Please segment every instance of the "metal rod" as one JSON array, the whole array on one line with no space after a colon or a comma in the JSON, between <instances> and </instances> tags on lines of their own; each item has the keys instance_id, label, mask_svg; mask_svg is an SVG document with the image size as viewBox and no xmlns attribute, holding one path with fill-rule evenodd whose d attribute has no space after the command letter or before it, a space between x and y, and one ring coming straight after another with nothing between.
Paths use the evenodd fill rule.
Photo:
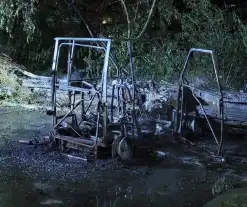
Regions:
<instances>
[{"instance_id":1,"label":"metal rod","mask_svg":"<svg viewBox=\"0 0 247 207\"><path fill-rule=\"evenodd\" d=\"M114 111L113 113L114 102L115 92L116 84L114 84L112 88L112 92L111 105L111 112L110 119L112 123L114 120L113 118L114 114L113 115Z\"/></svg>"},{"instance_id":2,"label":"metal rod","mask_svg":"<svg viewBox=\"0 0 247 207\"><path fill-rule=\"evenodd\" d=\"M222 87L221 87L218 75L218 71L216 66L215 57L214 59L214 54L212 51L212 58L215 74L218 86L219 93L220 95L219 104L221 119L221 126L220 141L217 155L219 156L220 155L223 143L223 139L224 123L224 103L223 98Z\"/></svg>"},{"instance_id":3,"label":"metal rod","mask_svg":"<svg viewBox=\"0 0 247 207\"><path fill-rule=\"evenodd\" d=\"M91 45L82 44L74 43L74 47L75 46L77 46L84 47L97 49L105 51L106 49L103 47ZM60 46L61 47L65 45L70 45L68 46L73 45L73 43L61 43Z\"/></svg>"},{"instance_id":4,"label":"metal rod","mask_svg":"<svg viewBox=\"0 0 247 207\"><path fill-rule=\"evenodd\" d=\"M180 77L181 80L183 80L185 71L188 65L188 62L190 57L193 52L198 52L211 54L212 56L213 52L214 51L210 50L197 48L191 48L188 53L187 58L186 56L186 61L182 70Z\"/></svg>"},{"instance_id":5,"label":"metal rod","mask_svg":"<svg viewBox=\"0 0 247 207\"><path fill-rule=\"evenodd\" d=\"M219 142L216 136L209 120L203 106L199 100L195 95L192 90L192 94L193 96L199 104L203 112L207 122L209 126L213 136L218 146L219 146Z\"/></svg>"},{"instance_id":6,"label":"metal rod","mask_svg":"<svg viewBox=\"0 0 247 207\"><path fill-rule=\"evenodd\" d=\"M80 100L67 114L66 113L62 119L60 119L60 121L52 128L55 129L61 122L62 124L62 120L63 122L71 113L71 112L79 106L82 100Z\"/></svg>"},{"instance_id":7,"label":"metal rod","mask_svg":"<svg viewBox=\"0 0 247 207\"><path fill-rule=\"evenodd\" d=\"M130 70L132 82L132 94L133 92L132 97L132 109L134 112L135 108L135 97L136 99L135 94L135 80L133 68L132 56L132 52L131 43L130 41L127 42L128 46L129 59L130 65Z\"/></svg>"},{"instance_id":8,"label":"metal rod","mask_svg":"<svg viewBox=\"0 0 247 207\"><path fill-rule=\"evenodd\" d=\"M179 129L179 136L183 135L182 134L182 124L183 116L184 102L184 87L182 84L181 91L182 91L181 94L182 98L181 103L180 114Z\"/></svg>"},{"instance_id":9,"label":"metal rod","mask_svg":"<svg viewBox=\"0 0 247 207\"><path fill-rule=\"evenodd\" d=\"M57 37L53 39L60 41L63 40L69 40L82 41L89 42L87 41L96 42L108 42L108 43L112 40L105 38L83 38L67 37Z\"/></svg>"},{"instance_id":10,"label":"metal rod","mask_svg":"<svg viewBox=\"0 0 247 207\"><path fill-rule=\"evenodd\" d=\"M68 62L67 77L67 86L69 82L71 77L72 67L73 61L72 63L74 55L74 51L75 41L73 40L72 44L70 48L69 50L68 48Z\"/></svg>"},{"instance_id":11,"label":"metal rod","mask_svg":"<svg viewBox=\"0 0 247 207\"><path fill-rule=\"evenodd\" d=\"M111 42L112 41L108 41L107 44L105 53L104 64L102 74L102 101L101 99L103 106L103 136L106 137L107 135L107 120L108 116L107 115L107 108L108 110L107 103L107 82L108 68L110 52Z\"/></svg>"},{"instance_id":12,"label":"metal rod","mask_svg":"<svg viewBox=\"0 0 247 207\"><path fill-rule=\"evenodd\" d=\"M135 92L135 80L133 68L132 52L131 41L128 41L127 43L129 56L130 66L130 70L132 82L132 94L133 92L132 97L132 117L133 123L132 134L134 137L134 126L136 126L137 130L138 136L140 136L140 130L138 126L138 122L136 118L135 109L135 101L136 97Z\"/></svg>"},{"instance_id":13,"label":"metal rod","mask_svg":"<svg viewBox=\"0 0 247 207\"><path fill-rule=\"evenodd\" d=\"M67 125L69 125L72 130L77 134L77 136L81 137L81 133L80 135L74 128L74 126L67 123ZM72 116L72 118L73 118L73 117Z\"/></svg>"},{"instance_id":14,"label":"metal rod","mask_svg":"<svg viewBox=\"0 0 247 207\"><path fill-rule=\"evenodd\" d=\"M95 93L92 99L89 104L89 105L86 110L85 113L87 113L87 112L91 106L93 101L96 96L98 97L99 100L100 98L98 93ZM97 95L98 95L99 96L97 96Z\"/></svg>"},{"instance_id":15,"label":"metal rod","mask_svg":"<svg viewBox=\"0 0 247 207\"><path fill-rule=\"evenodd\" d=\"M186 81L188 85L189 83L185 77L184 78L184 74L188 66L188 62L190 57L193 52L205 53L210 54L212 59L214 70L215 75L216 77L216 81L218 86L218 90L220 97L220 104L219 102L220 107L221 123L221 131L220 144L219 142L215 135L211 125L208 119L205 111L201 103L197 98L193 92L192 93L193 97L195 98L201 107L202 110L207 121L211 131L214 137L216 142L218 145L218 155L220 154L223 142L223 138L224 122L224 105L222 89L220 83L218 75L218 72L215 59L213 50L202 49L196 48L191 48L188 53L183 69L180 76L180 83L182 86L183 87L185 86L184 81ZM178 92L178 98L180 98L180 89ZM179 99L178 102L179 103L180 103ZM180 122L181 124L181 120L180 118ZM179 115L178 111L177 112ZM178 119L178 114L177 117ZM177 123L176 126L177 128Z\"/></svg>"},{"instance_id":16,"label":"metal rod","mask_svg":"<svg viewBox=\"0 0 247 207\"><path fill-rule=\"evenodd\" d=\"M110 51L111 43L109 40L107 43L105 54L104 64L102 74L102 100L103 104L106 104L107 100L107 79L108 69L109 59Z\"/></svg>"},{"instance_id":17,"label":"metal rod","mask_svg":"<svg viewBox=\"0 0 247 207\"><path fill-rule=\"evenodd\" d=\"M59 40L56 40L55 45L54 53L53 57L52 70L52 102L53 118L53 128L56 124L56 81L57 65L58 49Z\"/></svg>"},{"instance_id":18,"label":"metal rod","mask_svg":"<svg viewBox=\"0 0 247 207\"><path fill-rule=\"evenodd\" d=\"M97 118L96 133L95 138L96 136L95 143L95 155L97 158L97 146L98 140L99 126L100 116L100 112L98 108Z\"/></svg>"},{"instance_id":19,"label":"metal rod","mask_svg":"<svg viewBox=\"0 0 247 207\"><path fill-rule=\"evenodd\" d=\"M179 116L180 114L179 111L181 102L180 104L181 87L181 84L179 84L177 97L176 112L176 117L175 122L174 133L175 133L177 134L179 130L179 122L180 124L179 120Z\"/></svg>"},{"instance_id":20,"label":"metal rod","mask_svg":"<svg viewBox=\"0 0 247 207\"><path fill-rule=\"evenodd\" d=\"M89 105L86 110L85 110L83 115L85 115L91 106L93 101L97 94L98 93L94 94L93 98L91 99ZM82 118L78 125L79 125L79 127L82 122L83 121L84 121ZM83 100L83 99L82 98L82 100Z\"/></svg>"},{"instance_id":21,"label":"metal rod","mask_svg":"<svg viewBox=\"0 0 247 207\"><path fill-rule=\"evenodd\" d=\"M224 112L222 107L221 118L221 135L220 142L217 155L219 156L221 152L223 143L223 137L224 123Z\"/></svg>"}]
</instances>

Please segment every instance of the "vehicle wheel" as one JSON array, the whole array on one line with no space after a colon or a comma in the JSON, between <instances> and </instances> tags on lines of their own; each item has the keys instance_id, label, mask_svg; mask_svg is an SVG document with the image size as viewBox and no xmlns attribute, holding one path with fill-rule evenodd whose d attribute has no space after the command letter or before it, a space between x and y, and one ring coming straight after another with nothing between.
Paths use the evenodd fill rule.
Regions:
<instances>
[{"instance_id":1,"label":"vehicle wheel","mask_svg":"<svg viewBox=\"0 0 247 207\"><path fill-rule=\"evenodd\" d=\"M126 161L131 159L133 155L133 145L131 143L130 144L126 138L123 138L120 142L118 146L118 154L121 159L121 160Z\"/></svg>"},{"instance_id":2,"label":"vehicle wheel","mask_svg":"<svg viewBox=\"0 0 247 207\"><path fill-rule=\"evenodd\" d=\"M116 158L118 155L118 150L119 144L122 139L122 137L118 137L115 139L114 140L112 143L112 158Z\"/></svg>"}]
</instances>

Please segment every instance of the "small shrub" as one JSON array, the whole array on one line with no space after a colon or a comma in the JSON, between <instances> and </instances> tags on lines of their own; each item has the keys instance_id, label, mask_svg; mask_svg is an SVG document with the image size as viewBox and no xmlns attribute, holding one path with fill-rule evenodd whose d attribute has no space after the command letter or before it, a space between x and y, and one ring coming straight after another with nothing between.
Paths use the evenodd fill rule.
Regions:
<instances>
[{"instance_id":1,"label":"small shrub","mask_svg":"<svg viewBox=\"0 0 247 207\"><path fill-rule=\"evenodd\" d=\"M23 87L20 80L17 75L13 73L13 69L17 67L19 67L10 61L6 58L1 57L0 60L0 87L2 87L7 88L10 93L4 93L0 94L0 98L2 99L9 100L19 103L32 103L36 100L34 96L30 96L30 93L27 88Z\"/></svg>"},{"instance_id":2,"label":"small shrub","mask_svg":"<svg viewBox=\"0 0 247 207\"><path fill-rule=\"evenodd\" d=\"M18 77L14 74L9 71L6 65L0 63L0 86L5 87L10 89L12 96L16 96L21 87L20 86L18 79Z\"/></svg>"}]
</instances>

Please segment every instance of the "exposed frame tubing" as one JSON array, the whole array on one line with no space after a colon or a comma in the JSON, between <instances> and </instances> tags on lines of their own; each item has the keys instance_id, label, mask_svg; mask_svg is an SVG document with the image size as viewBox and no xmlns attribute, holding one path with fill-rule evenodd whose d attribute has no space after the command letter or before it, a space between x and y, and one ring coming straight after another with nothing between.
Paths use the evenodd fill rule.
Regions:
<instances>
[{"instance_id":1,"label":"exposed frame tubing","mask_svg":"<svg viewBox=\"0 0 247 207\"><path fill-rule=\"evenodd\" d=\"M219 146L217 154L218 156L220 155L223 143L223 139L224 123L224 104L222 88L219 81L218 73L215 60L214 56L214 52L212 50L212 59L215 70L215 75L216 77L219 90L220 97L219 101L219 105L221 117L221 133Z\"/></svg>"},{"instance_id":2,"label":"exposed frame tubing","mask_svg":"<svg viewBox=\"0 0 247 207\"><path fill-rule=\"evenodd\" d=\"M107 46L105 46L103 42L107 42L108 43L110 39L100 38L68 38L59 37L55 38L55 40L57 39L58 40L62 40L66 41L70 40L81 41L88 41L99 42L99 44L103 44L103 48L106 50L107 50ZM118 67L115 61L111 55L110 54L110 58L112 62L117 69L119 75L119 73ZM122 69L124 71L127 73L127 71Z\"/></svg>"},{"instance_id":3,"label":"exposed frame tubing","mask_svg":"<svg viewBox=\"0 0 247 207\"><path fill-rule=\"evenodd\" d=\"M181 104L180 109L180 113L179 128L179 136L183 135L182 134L182 124L184 109L183 107L184 103L184 86L182 83L181 92L182 99L180 104Z\"/></svg>"},{"instance_id":4,"label":"exposed frame tubing","mask_svg":"<svg viewBox=\"0 0 247 207\"><path fill-rule=\"evenodd\" d=\"M130 64L130 68L132 83L132 94L133 92L132 99L132 109L134 112L135 108L135 79L133 69L132 55L132 51L131 42L129 41L127 42L128 48L129 58Z\"/></svg>"},{"instance_id":5,"label":"exposed frame tubing","mask_svg":"<svg viewBox=\"0 0 247 207\"><path fill-rule=\"evenodd\" d=\"M132 134L134 137L134 126L136 126L137 130L138 136L140 136L140 132L136 118L135 109L135 90L136 92L135 87L135 80L133 68L132 56L132 52L131 41L129 41L131 40L127 41L128 50L130 65L130 70L132 81L132 94L133 92L132 99L132 113L133 121L132 125L133 124Z\"/></svg>"},{"instance_id":6,"label":"exposed frame tubing","mask_svg":"<svg viewBox=\"0 0 247 207\"><path fill-rule=\"evenodd\" d=\"M99 122L100 116L99 107L98 105L97 119L96 132L95 141L93 145L90 145L82 143L76 143L82 146L86 147L90 149L92 149L96 147L98 143L98 136ZM97 155L97 151L95 151L96 157Z\"/></svg>"},{"instance_id":7,"label":"exposed frame tubing","mask_svg":"<svg viewBox=\"0 0 247 207\"><path fill-rule=\"evenodd\" d=\"M111 39L101 38L86 38L70 37L56 37L55 40L60 40L58 41L62 40L67 41L72 40L70 41L74 40L76 41L91 42L89 41L94 42L109 42L110 40Z\"/></svg>"},{"instance_id":8,"label":"exposed frame tubing","mask_svg":"<svg viewBox=\"0 0 247 207\"><path fill-rule=\"evenodd\" d=\"M95 46L91 45L80 44L74 43L61 43L59 46L59 40L75 40L77 39L83 41L94 41L87 38L82 40L81 38L72 38L74 39L68 38L55 38L56 41L55 46L53 61L52 70L53 74L52 89L53 89L52 92L53 97L52 102L53 114L54 112L53 119L53 129L57 122L56 117L56 76L58 64L58 58L60 54L61 47L65 45L66 45L73 46L71 45L77 46L86 47L90 48L101 49L105 51L106 52L104 48L102 47Z\"/></svg>"},{"instance_id":9,"label":"exposed frame tubing","mask_svg":"<svg viewBox=\"0 0 247 207\"><path fill-rule=\"evenodd\" d=\"M100 99L99 96L100 98L99 93L95 93L91 99L89 104L86 110L85 111L85 115L91 106L93 101L96 96L99 98L97 99ZM83 121L83 119L82 117L78 125L80 126L80 125ZM82 101L84 101L83 99Z\"/></svg>"},{"instance_id":10,"label":"exposed frame tubing","mask_svg":"<svg viewBox=\"0 0 247 207\"><path fill-rule=\"evenodd\" d=\"M178 101L181 105L180 106L180 112L179 114L177 110L177 120L179 117L179 125L178 127L178 122L177 124L179 135L180 137L182 134L182 125L183 115L184 111L183 113L184 96L184 81L185 79L187 83L188 82L186 78L184 76L185 71L188 65L188 62L192 52L196 51L198 49L194 48L191 48L189 51L189 52L186 58L186 61L183 68L182 72L180 76L180 85L179 90L180 88L180 93L178 97ZM180 95L182 96L181 101L180 99ZM179 107L178 105L178 109L179 111ZM180 113L180 117L179 115Z\"/></svg>"},{"instance_id":11,"label":"exposed frame tubing","mask_svg":"<svg viewBox=\"0 0 247 207\"><path fill-rule=\"evenodd\" d=\"M59 47L58 49L59 40L57 38L55 41L55 45L53 58L52 69L52 100L53 116L53 127L55 126L57 121L56 118L56 83L57 63L58 51Z\"/></svg>"},{"instance_id":12,"label":"exposed frame tubing","mask_svg":"<svg viewBox=\"0 0 247 207\"><path fill-rule=\"evenodd\" d=\"M74 50L75 42L73 39L70 49L68 49L68 62L67 77L67 82L68 80L67 84L69 83L71 76L71 74L72 70L71 70L73 62L72 63L74 55Z\"/></svg>"},{"instance_id":13,"label":"exposed frame tubing","mask_svg":"<svg viewBox=\"0 0 247 207\"><path fill-rule=\"evenodd\" d=\"M89 145L81 143L79 143L79 145L84 146L89 148L93 148L97 145L98 141L98 136L99 120L99 105L97 108L98 113L97 111L97 121L96 130L95 143L93 145ZM57 123L53 129L55 129L61 122L62 124L62 122L72 111L79 106L82 100L80 101L75 105L77 106L74 106L73 110L70 111ZM73 127L72 128L74 131ZM77 133L76 130L75 132Z\"/></svg>"},{"instance_id":14,"label":"exposed frame tubing","mask_svg":"<svg viewBox=\"0 0 247 207\"><path fill-rule=\"evenodd\" d=\"M123 99L124 95L124 88L125 90L125 87L129 94L129 92L127 86L123 84L121 84L117 87L118 91L117 98L119 110L121 108L123 116L124 114L125 116L124 105L125 105L124 98Z\"/></svg>"},{"instance_id":15,"label":"exposed frame tubing","mask_svg":"<svg viewBox=\"0 0 247 207\"><path fill-rule=\"evenodd\" d=\"M106 49L102 47L91 45L84 44L74 43L74 47L75 46L84 47L88 48L92 48L101 50L106 51ZM59 47L59 51L61 47L65 45L73 46L72 45L73 43L70 43L64 42L60 44Z\"/></svg>"},{"instance_id":16,"label":"exposed frame tubing","mask_svg":"<svg viewBox=\"0 0 247 207\"><path fill-rule=\"evenodd\" d=\"M82 101L81 99L76 105L71 108L73 109L69 109L71 110L65 114L63 118L62 117L58 123L57 121L57 124L52 128L54 129L66 119L81 103Z\"/></svg>"},{"instance_id":17,"label":"exposed frame tubing","mask_svg":"<svg viewBox=\"0 0 247 207\"><path fill-rule=\"evenodd\" d=\"M82 136L73 128L73 125L67 123L76 134L80 137ZM72 118L73 118L73 117L72 116Z\"/></svg>"},{"instance_id":18,"label":"exposed frame tubing","mask_svg":"<svg viewBox=\"0 0 247 207\"><path fill-rule=\"evenodd\" d=\"M120 101L120 87L117 87L117 105L118 109L121 107L120 104L121 106ZM119 114L119 111L118 112Z\"/></svg>"},{"instance_id":19,"label":"exposed frame tubing","mask_svg":"<svg viewBox=\"0 0 247 207\"><path fill-rule=\"evenodd\" d=\"M102 95L103 113L103 136L106 137L107 135L107 78L108 70L109 58L110 54L111 40L108 40L105 52L104 64L103 68L102 77Z\"/></svg>"},{"instance_id":20,"label":"exposed frame tubing","mask_svg":"<svg viewBox=\"0 0 247 207\"><path fill-rule=\"evenodd\" d=\"M224 122L224 111L223 96L222 89L219 81L218 72L216 66L216 64L214 56L214 52L211 50L202 49L196 48L191 48L187 56L186 61L183 68L180 78L180 81L183 88L184 86L184 79L187 81L185 77L184 78L184 74L188 64L188 61L192 52L198 52L211 54L211 56L213 64L215 74L218 87L218 91L220 95L220 105L221 123L221 136L219 146L218 155L220 154L223 142L223 138Z\"/></svg>"},{"instance_id":21,"label":"exposed frame tubing","mask_svg":"<svg viewBox=\"0 0 247 207\"><path fill-rule=\"evenodd\" d=\"M74 45L72 46L77 46L91 48L102 50L105 52L106 52L105 48L96 46L83 44L71 43L64 43L66 42L62 43L59 45L56 54L57 52L57 57L60 55L60 51L62 46L66 45L70 46ZM56 58L56 70L57 72L58 59L59 58Z\"/></svg>"},{"instance_id":22,"label":"exposed frame tubing","mask_svg":"<svg viewBox=\"0 0 247 207\"><path fill-rule=\"evenodd\" d=\"M71 76L71 75L72 59L71 61L73 54L74 44L73 46L74 40L72 44L72 46L71 44L68 48L68 58L67 62L68 60L67 65L67 85L69 85ZM70 89L68 92L69 100L70 108L71 110L73 106L72 101L72 92ZM73 120L73 117L72 118Z\"/></svg>"},{"instance_id":23,"label":"exposed frame tubing","mask_svg":"<svg viewBox=\"0 0 247 207\"><path fill-rule=\"evenodd\" d=\"M126 83L123 83L123 87L121 88L125 88L127 92L128 99L131 100L132 100L132 98L130 90ZM123 100L122 98L123 104L125 102L124 98ZM126 113L126 109L125 111L122 112Z\"/></svg>"},{"instance_id":24,"label":"exposed frame tubing","mask_svg":"<svg viewBox=\"0 0 247 207\"><path fill-rule=\"evenodd\" d=\"M119 78L120 74L120 70L123 70L126 74L127 72L127 71L121 68L119 70L119 67L118 67L116 62L112 56L111 53L109 57L114 66L117 70L117 75ZM105 44L103 42L99 44L102 45L103 45L104 48L106 48Z\"/></svg>"},{"instance_id":25,"label":"exposed frame tubing","mask_svg":"<svg viewBox=\"0 0 247 207\"><path fill-rule=\"evenodd\" d=\"M178 121L179 115L180 103L181 105L180 101L181 102L180 100L181 92L182 85L180 84L179 83L178 90L177 98L176 113L176 117L175 122L174 133L176 133L176 136L179 130L178 128L180 127L178 126L180 122Z\"/></svg>"},{"instance_id":26,"label":"exposed frame tubing","mask_svg":"<svg viewBox=\"0 0 247 207\"><path fill-rule=\"evenodd\" d=\"M106 49L101 47L98 48L102 48L105 52L104 64L103 68L102 77L102 103L105 104L106 104L107 100L107 81L108 67L110 51L111 41L109 41L108 40Z\"/></svg>"},{"instance_id":27,"label":"exposed frame tubing","mask_svg":"<svg viewBox=\"0 0 247 207\"><path fill-rule=\"evenodd\" d=\"M202 49L196 48L191 48L187 56L186 61L181 74L180 79L181 82L184 83L183 80L185 79L184 74L186 69L188 65L188 61L190 57L192 52L198 52L211 54L211 56L213 64L215 74L218 87L218 90L220 94L220 97L223 101L223 96L221 86L219 81L217 67L216 69L216 64L214 56L214 52L211 50Z\"/></svg>"},{"instance_id":28,"label":"exposed frame tubing","mask_svg":"<svg viewBox=\"0 0 247 207\"><path fill-rule=\"evenodd\" d=\"M59 41L61 40L65 40L84 41L89 41L100 42L104 41L107 42L107 48L98 47L90 45L74 44L74 45L87 47L99 49L103 49L105 52L105 62L102 77L104 77L105 72L107 76L108 63L110 50L110 45L111 41L109 39L97 38L61 38L57 37L56 39L55 37L55 46L53 59L52 68L52 98L53 118L53 128L55 128L57 122L56 115L56 78L57 68L58 58L58 54L60 54L60 49L62 45L71 45L71 43L63 43L58 46ZM107 99L106 94L106 87L102 87L103 89L103 96L104 102L105 104ZM91 146L89 145L83 144L81 143L80 145L91 148L94 148L97 144L97 138L98 140L97 136L96 139L95 144ZM106 76L102 81L102 85L107 82ZM99 124L99 117L97 123ZM104 119L105 123L106 125L106 119L105 121ZM98 133L96 130L96 134ZM106 128L105 131L106 133Z\"/></svg>"},{"instance_id":29,"label":"exposed frame tubing","mask_svg":"<svg viewBox=\"0 0 247 207\"><path fill-rule=\"evenodd\" d=\"M107 46L105 46L103 42L105 42L107 43L112 40L104 38L70 38L58 37L54 39L57 40L62 40L66 41L70 40L81 41L89 41L98 42L102 44L103 43L104 49L105 50L107 50ZM110 55L109 57L112 62L117 69L119 75L119 70L116 62L112 56ZM123 70L125 73L129 73L126 70L122 69L120 70Z\"/></svg>"},{"instance_id":30,"label":"exposed frame tubing","mask_svg":"<svg viewBox=\"0 0 247 207\"><path fill-rule=\"evenodd\" d=\"M91 100L89 105L85 111L85 113L88 111L91 106L93 101L96 96L99 98L97 99L100 99L100 95L97 91L97 94L96 92Z\"/></svg>"},{"instance_id":31,"label":"exposed frame tubing","mask_svg":"<svg viewBox=\"0 0 247 207\"><path fill-rule=\"evenodd\" d=\"M125 113L124 108L124 102L125 102L123 94L123 90L126 89L127 93L129 99L131 99L131 95L130 90L127 85L123 83L123 84L120 85L121 93L121 99L122 105L121 106L123 110L123 115Z\"/></svg>"},{"instance_id":32,"label":"exposed frame tubing","mask_svg":"<svg viewBox=\"0 0 247 207\"><path fill-rule=\"evenodd\" d=\"M128 93L127 93L129 100L132 100L132 98L130 90L126 83L123 83L123 87L126 88L126 89Z\"/></svg>"},{"instance_id":33,"label":"exposed frame tubing","mask_svg":"<svg viewBox=\"0 0 247 207\"><path fill-rule=\"evenodd\" d=\"M80 44L74 43L61 43L59 46L59 40L71 40L71 38L55 38L56 42L55 45L53 61L52 70L53 75L52 88L53 89L52 92L53 97L52 100L52 107L54 112L53 121L53 127L56 123L56 88L56 76L58 64L58 58L60 54L60 50L62 46L67 45L73 46L71 45L78 46L92 48L104 50L106 52L104 48L91 45ZM80 38L75 38L73 39L78 39L82 41L82 39ZM87 40L90 41L90 39L88 40L86 37L85 41ZM92 39L91 41L93 41Z\"/></svg>"},{"instance_id":34,"label":"exposed frame tubing","mask_svg":"<svg viewBox=\"0 0 247 207\"><path fill-rule=\"evenodd\" d=\"M192 94L193 96L199 104L203 112L207 122L209 126L214 138L216 143L217 143L217 144L219 148L219 142L215 134L211 124L208 118L203 106L199 100L195 95L192 90Z\"/></svg>"},{"instance_id":35,"label":"exposed frame tubing","mask_svg":"<svg viewBox=\"0 0 247 207\"><path fill-rule=\"evenodd\" d=\"M112 87L112 91L111 104L111 112L110 119L112 123L113 121L113 108L115 93L115 89L116 85L115 83Z\"/></svg>"},{"instance_id":36,"label":"exposed frame tubing","mask_svg":"<svg viewBox=\"0 0 247 207\"><path fill-rule=\"evenodd\" d=\"M103 68L102 79L102 100L104 105L106 104L107 100L107 76L109 59L111 42L109 39L102 39L106 41L107 41L107 45L106 49L102 47L96 46L91 45L81 44L74 43L74 46L78 46L91 48L100 49L104 51L105 53L105 59ZM107 115L106 106L104 106L104 110L105 115L104 120L104 136L106 136L107 129ZM73 38L74 40L89 41L94 41L92 40L96 38L89 39L91 38L86 38L82 40L79 38ZM59 46L59 54L60 52L60 48L64 45L71 45L71 43L61 43ZM66 40L70 40L70 38L56 38L59 39Z\"/></svg>"},{"instance_id":37,"label":"exposed frame tubing","mask_svg":"<svg viewBox=\"0 0 247 207\"><path fill-rule=\"evenodd\" d=\"M83 100L81 100L74 106L73 107L70 111L65 114L63 118L59 119L61 120L52 128L55 129L60 123L61 125L62 121L64 121L71 113L72 112L80 105Z\"/></svg>"},{"instance_id":38,"label":"exposed frame tubing","mask_svg":"<svg viewBox=\"0 0 247 207\"><path fill-rule=\"evenodd\" d=\"M114 84L112 88L112 92L111 103L111 113L110 118L113 123L113 107L115 95L115 89L120 90L125 89L127 90L127 94L130 100L131 98L131 96L129 88L124 84ZM119 107L119 102L120 98L119 93L117 93L117 99L118 105Z\"/></svg>"},{"instance_id":39,"label":"exposed frame tubing","mask_svg":"<svg viewBox=\"0 0 247 207\"><path fill-rule=\"evenodd\" d=\"M195 96L194 92L191 90L193 96L199 104L203 112L204 116L205 117L208 124L215 140L218 146L220 146L220 144L215 134L211 124L209 120L205 110L199 99ZM188 85L185 85L184 83L184 87L187 87L192 89L193 88Z\"/></svg>"}]
</instances>

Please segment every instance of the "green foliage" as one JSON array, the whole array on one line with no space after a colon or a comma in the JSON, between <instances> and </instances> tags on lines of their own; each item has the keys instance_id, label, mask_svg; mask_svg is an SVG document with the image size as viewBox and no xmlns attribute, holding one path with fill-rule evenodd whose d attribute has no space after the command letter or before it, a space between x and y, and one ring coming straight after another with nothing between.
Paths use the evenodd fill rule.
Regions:
<instances>
[{"instance_id":1,"label":"green foliage","mask_svg":"<svg viewBox=\"0 0 247 207\"><path fill-rule=\"evenodd\" d=\"M134 68L139 78L148 78L152 77L169 81L176 81L184 64L187 53L190 48L194 47L214 50L216 54L221 80L227 88L240 88L246 80L247 74L246 65L247 40L246 23L237 10L233 15L225 9L212 4L210 0L184 1L182 7L177 7L174 0L157 1L153 8L152 1L141 0L137 1L94 1L93 5L90 1L75 1L74 6L63 1L54 0L48 1L28 0L1 0L0 5L0 45L6 46L12 58L27 66L44 69L50 67L53 49L53 37L58 36L90 36L85 26L86 21L94 36L110 37L120 40L126 39L129 33L133 43L133 58ZM212 68L212 61L209 56L195 55L189 65L191 82L196 82L194 77L198 77L204 81L214 82L214 74ZM121 68L128 69L127 43L123 41L113 41L112 52ZM105 25L100 24L102 17L109 16L114 20L111 24ZM87 56L88 52L83 51L80 56ZM231 33L232 25L235 29L235 33ZM97 61L96 65L97 69L100 65ZM99 56L93 56L93 61Z\"/></svg>"},{"instance_id":2,"label":"green foliage","mask_svg":"<svg viewBox=\"0 0 247 207\"><path fill-rule=\"evenodd\" d=\"M17 23L21 28L22 32L26 35L26 40L28 44L31 40L32 40L37 28L35 16L37 9L35 5L38 3L38 0L3 0L1 1L0 2L0 29L3 29L12 39L14 36L13 32L14 33L16 29Z\"/></svg>"}]
</instances>

